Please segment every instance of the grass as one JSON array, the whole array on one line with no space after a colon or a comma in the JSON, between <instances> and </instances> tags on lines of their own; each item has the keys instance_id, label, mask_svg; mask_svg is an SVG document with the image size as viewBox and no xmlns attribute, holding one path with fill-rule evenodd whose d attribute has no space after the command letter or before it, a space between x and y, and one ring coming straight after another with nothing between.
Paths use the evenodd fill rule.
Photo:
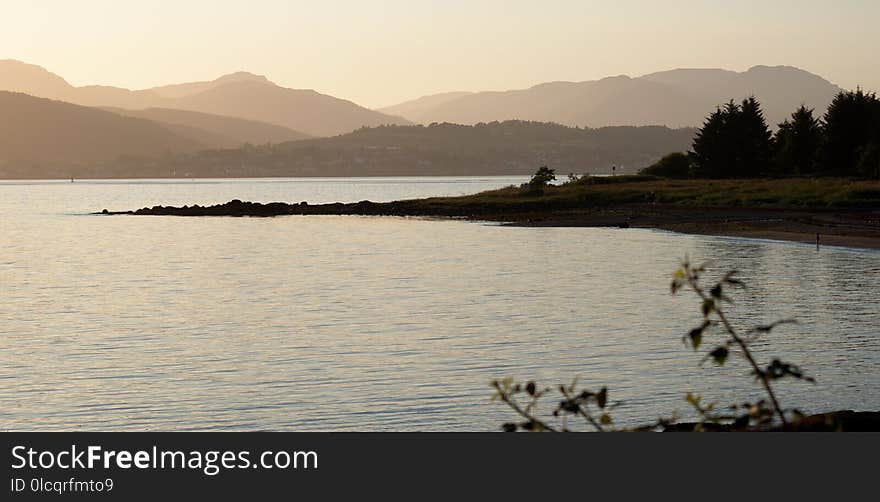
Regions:
<instances>
[{"instance_id":1,"label":"grass","mask_svg":"<svg viewBox=\"0 0 880 502\"><path fill-rule=\"evenodd\" d=\"M657 203L687 206L761 207L766 208L853 208L867 209L880 208L880 180L853 180L841 178L732 179L728 180L673 180L642 176L618 176L614 177L585 177L573 182L536 189L509 187L467 196L424 199L418 202L431 206L478 206L495 208L499 210L510 209L514 206L581 208L646 203L654 199Z\"/></svg>"},{"instance_id":2,"label":"grass","mask_svg":"<svg viewBox=\"0 0 880 502\"><path fill-rule=\"evenodd\" d=\"M157 207L138 210L135 214L162 214L186 216L257 216L338 214L450 217L504 221L542 221L554 217L593 217L592 224L598 226L628 225L635 213L668 220L675 213L670 209L694 207L691 217L700 213L699 208L807 209L817 211L823 209L852 209L862 211L880 210L880 180L854 180L838 178L747 179L741 180L674 180L643 176L619 176L615 177L588 177L563 184L536 188L514 186L460 197L439 197L379 203L368 202L306 205L280 203L264 204L235 201L209 207Z\"/></svg>"}]
</instances>

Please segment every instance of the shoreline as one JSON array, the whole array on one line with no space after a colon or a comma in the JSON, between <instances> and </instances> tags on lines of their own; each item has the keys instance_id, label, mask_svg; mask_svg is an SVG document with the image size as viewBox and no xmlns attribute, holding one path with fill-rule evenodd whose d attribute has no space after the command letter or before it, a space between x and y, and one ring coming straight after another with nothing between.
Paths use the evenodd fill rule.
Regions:
<instances>
[{"instance_id":1,"label":"shoreline","mask_svg":"<svg viewBox=\"0 0 880 502\"><path fill-rule=\"evenodd\" d=\"M818 236L819 246L832 246L871 249L880 249L880 211L851 210L847 211L704 207L672 208L642 207L638 208L618 208L609 214L593 213L574 214L561 217L551 217L530 221L508 222L510 226L547 227L609 227L655 229L685 234L763 239L811 244L816 245Z\"/></svg>"},{"instance_id":2,"label":"shoreline","mask_svg":"<svg viewBox=\"0 0 880 502\"><path fill-rule=\"evenodd\" d=\"M527 204L503 208L484 205L465 205L444 203L444 199L422 199L378 203L370 202L319 204L255 203L236 200L212 206L157 206L131 211L104 211L93 214L114 215L162 215L185 216L269 217L289 215L344 215L426 217L498 222L507 226L536 227L607 227L656 229L688 234L756 238L815 244L818 233L820 246L840 246L880 250L880 209L804 209L707 206L688 206L676 204L622 204L596 208L577 208Z\"/></svg>"}]
</instances>

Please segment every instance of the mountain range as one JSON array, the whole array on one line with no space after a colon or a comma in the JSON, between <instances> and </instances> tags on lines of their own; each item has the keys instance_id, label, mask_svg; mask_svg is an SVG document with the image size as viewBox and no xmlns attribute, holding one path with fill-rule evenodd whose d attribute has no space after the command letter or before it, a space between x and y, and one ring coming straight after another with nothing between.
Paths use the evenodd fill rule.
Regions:
<instances>
[{"instance_id":1,"label":"mountain range","mask_svg":"<svg viewBox=\"0 0 880 502\"><path fill-rule=\"evenodd\" d=\"M416 123L426 124L447 122L465 124L512 119L554 122L571 126L596 127L615 125L665 125L671 127L697 126L716 107L732 99L738 100L753 95L762 103L768 123L774 126L785 119L801 104L814 108L820 115L841 89L824 78L791 66L755 66L744 72L715 69L679 69L654 73L635 78L623 75L582 82L548 82L525 89L496 92L461 92L432 95L381 109L383 113L402 116Z\"/></svg>"},{"instance_id":2,"label":"mountain range","mask_svg":"<svg viewBox=\"0 0 880 502\"><path fill-rule=\"evenodd\" d=\"M14 60L1 60L0 65L0 90L13 91L88 106L141 110L151 108L173 109L240 118L285 127L293 131L291 139L300 139L303 135L326 136L346 133L360 127L388 124L409 124L405 119L388 115L359 106L352 102L309 90L287 88L276 85L265 77L245 72L239 72L223 76L212 81L177 84L141 90L135 90L106 86L73 86L61 77L41 67Z\"/></svg>"},{"instance_id":3,"label":"mountain range","mask_svg":"<svg viewBox=\"0 0 880 502\"><path fill-rule=\"evenodd\" d=\"M0 177L7 178L57 177L64 178L83 167L121 157L149 157L182 152L192 152L205 148L199 142L177 134L157 123L141 118L122 116L105 110L0 90Z\"/></svg>"},{"instance_id":4,"label":"mountain range","mask_svg":"<svg viewBox=\"0 0 880 502\"><path fill-rule=\"evenodd\" d=\"M427 126L383 126L359 129L344 135L279 143L166 155L159 159L127 159L79 172L90 177L114 177L123 174L133 177L254 177L327 176L485 175L530 174L540 165L552 166L561 175L569 173L611 173L611 166L618 166L617 173L633 172L654 162L667 153L688 148L696 130L690 128L672 129L661 126L625 126L590 129L575 128L551 123L506 121L474 125L434 124Z\"/></svg>"},{"instance_id":5,"label":"mountain range","mask_svg":"<svg viewBox=\"0 0 880 502\"><path fill-rule=\"evenodd\" d=\"M102 108L120 115L146 119L160 124L175 133L199 142L204 148L233 148L247 143L256 144L281 142L306 139L312 136L278 125L234 117L222 116L184 110L161 108L150 108L142 110L132 110L110 107Z\"/></svg>"},{"instance_id":6,"label":"mountain range","mask_svg":"<svg viewBox=\"0 0 880 502\"><path fill-rule=\"evenodd\" d=\"M201 175L243 175L246 166L249 175L357 175L362 174L525 173L536 163L558 163L560 169L604 170L610 162L640 168L668 151L685 149L695 127L716 107L730 100L755 95L762 104L770 126L780 122L803 103L822 114L840 88L819 76L788 66L756 66L744 72L713 69L678 69L636 77L620 76L585 82L549 82L526 89L497 92L451 92L427 96L377 111L317 91L285 88L260 75L238 71L210 81L182 83L137 90L105 86L77 86L41 67L13 60L0 60L0 177L65 177L75 172L82 176ZM604 129L610 126L656 126L661 128ZM445 124L448 128L422 128L413 124ZM574 126L594 131L588 134L575 133ZM188 169L186 162L199 163L198 169ZM490 128L465 127L489 123ZM499 144L496 134L507 135ZM606 147L601 142L618 142Z\"/></svg>"},{"instance_id":7,"label":"mountain range","mask_svg":"<svg viewBox=\"0 0 880 502\"><path fill-rule=\"evenodd\" d=\"M549 123L509 121L470 126L450 124L366 127L338 136L221 148L205 147L237 134L227 128L238 125L244 133L268 125L186 111L158 109L135 111L90 107L0 90L0 178L15 179L46 178L215 177L528 174L538 165L551 165L563 172L604 172L612 165L621 166L620 173L648 165L668 152L687 149L695 130L656 126L580 129Z\"/></svg>"}]
</instances>

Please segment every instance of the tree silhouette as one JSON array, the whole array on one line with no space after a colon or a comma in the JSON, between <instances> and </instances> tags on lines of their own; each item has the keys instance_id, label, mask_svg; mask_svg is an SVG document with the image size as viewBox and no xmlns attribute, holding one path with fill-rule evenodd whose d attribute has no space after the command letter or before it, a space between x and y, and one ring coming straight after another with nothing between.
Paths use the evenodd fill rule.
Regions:
<instances>
[{"instance_id":1,"label":"tree silhouette","mask_svg":"<svg viewBox=\"0 0 880 502\"><path fill-rule=\"evenodd\" d=\"M722 177L727 170L729 159L729 152L724 151L726 128L728 117L732 112L731 108L736 108L732 101L723 110L719 108L708 117L695 136L691 154L694 164L694 173L697 177L710 178Z\"/></svg>"},{"instance_id":2,"label":"tree silhouette","mask_svg":"<svg viewBox=\"0 0 880 502\"><path fill-rule=\"evenodd\" d=\"M876 128L873 138L870 141L862 150L857 167L857 173L861 176L865 176L875 178L880 178L880 128Z\"/></svg>"},{"instance_id":3,"label":"tree silhouette","mask_svg":"<svg viewBox=\"0 0 880 502\"><path fill-rule=\"evenodd\" d=\"M772 134L768 127L759 103L753 95L742 101L740 112L736 117L733 125L737 142L736 149L738 154L736 169L734 177L756 177L768 174L771 156L771 142Z\"/></svg>"},{"instance_id":4,"label":"tree silhouette","mask_svg":"<svg viewBox=\"0 0 880 502\"><path fill-rule=\"evenodd\" d=\"M867 93L858 88L856 91L842 91L835 97L824 116L825 128L825 143L822 155L822 174L833 175L877 175L878 164L880 161L880 103L874 93Z\"/></svg>"},{"instance_id":5,"label":"tree silhouette","mask_svg":"<svg viewBox=\"0 0 880 502\"><path fill-rule=\"evenodd\" d=\"M528 184L532 187L543 187L556 179L555 170L551 169L546 166L542 166L536 171L531 179Z\"/></svg>"},{"instance_id":6,"label":"tree silhouette","mask_svg":"<svg viewBox=\"0 0 880 502\"><path fill-rule=\"evenodd\" d=\"M817 170L817 156L823 137L822 127L819 120L813 116L813 110L802 105L791 116L790 120L786 120L780 124L774 139L775 152L774 159L774 174L783 176L812 174Z\"/></svg>"},{"instance_id":7,"label":"tree silhouette","mask_svg":"<svg viewBox=\"0 0 880 502\"><path fill-rule=\"evenodd\" d=\"M856 171L859 176L865 176L875 178L880 178L880 101L872 94L873 98L871 106L872 111L871 128L870 135L866 144L860 149Z\"/></svg>"},{"instance_id":8,"label":"tree silhouette","mask_svg":"<svg viewBox=\"0 0 880 502\"><path fill-rule=\"evenodd\" d=\"M772 135L766 123L759 102L753 97L749 97L738 104L731 100L722 109L718 109L708 117L695 137L691 154L694 161L694 174L698 177L713 178L756 177L768 173L771 156L771 143Z\"/></svg>"}]
</instances>

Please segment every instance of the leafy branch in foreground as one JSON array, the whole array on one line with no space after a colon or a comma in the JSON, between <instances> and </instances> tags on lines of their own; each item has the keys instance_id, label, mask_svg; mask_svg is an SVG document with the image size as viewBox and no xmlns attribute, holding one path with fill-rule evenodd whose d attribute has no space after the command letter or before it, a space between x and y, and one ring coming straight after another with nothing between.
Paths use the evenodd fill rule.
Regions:
<instances>
[{"instance_id":1,"label":"leafy branch in foreground","mask_svg":"<svg viewBox=\"0 0 880 502\"><path fill-rule=\"evenodd\" d=\"M731 322L724 310L724 305L733 302L727 295L730 290L746 288L735 271L730 271L712 286L704 286L700 279L706 270L704 265L692 265L687 258L673 275L671 286L672 295L689 289L700 299L699 308L704 320L683 337L684 342L695 351L700 349L705 335L719 331L723 336L722 341L706 353L701 362L711 360L721 367L733 355L740 355L751 368L751 374L767 394L767 399L730 405L723 412L717 411L714 403L703 404L701 396L689 393L685 397L701 419L692 427L694 431L725 429L746 430L774 425L776 418L783 427L804 416L797 410L787 410L782 407L773 386L775 381L788 378L815 382L796 365L775 358L767 366L761 366L753 353L752 344L778 327L796 321L787 319L755 327L744 332L738 331ZM557 388L560 400L548 418L542 418L538 410L540 398L551 392L550 388L538 389L536 382L520 384L508 378L490 382L495 391L492 399L502 401L519 415L521 421L505 423L502 428L506 431L541 431L564 432L572 430L569 426L570 418L577 417L594 430L603 432L611 429L612 421L609 413L608 390L604 386L597 392L587 390L577 391L577 378L569 386L561 385ZM629 430L651 430L671 428L676 421L674 417L670 419L659 419L653 424ZM520 404L519 398L525 399L526 404Z\"/></svg>"},{"instance_id":2,"label":"leafy branch in foreground","mask_svg":"<svg viewBox=\"0 0 880 502\"><path fill-rule=\"evenodd\" d=\"M690 289L699 297L702 303L700 307L704 320L699 326L691 330L685 338L685 343L689 343L695 351L699 348L705 331L711 327L719 327L728 337L706 355L719 365L723 365L732 353L738 353L746 360L752 369L751 373L765 390L772 408L767 408L762 401L755 405L746 406L750 411L749 416L763 422L770 422L774 413L784 426L788 423L785 411L780 404L771 382L788 377L814 382L812 378L806 376L797 366L774 358L768 366L762 368L749 347L762 336L771 332L778 326L796 321L788 319L756 327L742 334L737 331L728 319L723 309L723 304L732 302L726 294L728 289L745 288L743 282L738 279L736 271L730 271L710 288L702 286L700 279L705 270L705 265L693 265L686 259L674 274L670 289L674 295L682 289Z\"/></svg>"},{"instance_id":3,"label":"leafy branch in foreground","mask_svg":"<svg viewBox=\"0 0 880 502\"><path fill-rule=\"evenodd\" d=\"M579 417L596 430L602 433L613 421L608 413L607 388L594 392L588 390L578 391L576 378L569 386L561 385L557 389L562 398L552 413L553 417L561 419L561 425L557 427L549 425L534 413L540 398L552 390L550 388L538 389L535 383L531 381L525 384L515 384L511 378L490 382L496 390L492 400L500 400L517 412L524 421L506 423L501 427L508 432L520 430L538 432L569 432L568 421L569 417ZM525 406L521 406L516 399L523 394L528 401ZM597 408L598 418L594 413L591 404Z\"/></svg>"}]
</instances>

